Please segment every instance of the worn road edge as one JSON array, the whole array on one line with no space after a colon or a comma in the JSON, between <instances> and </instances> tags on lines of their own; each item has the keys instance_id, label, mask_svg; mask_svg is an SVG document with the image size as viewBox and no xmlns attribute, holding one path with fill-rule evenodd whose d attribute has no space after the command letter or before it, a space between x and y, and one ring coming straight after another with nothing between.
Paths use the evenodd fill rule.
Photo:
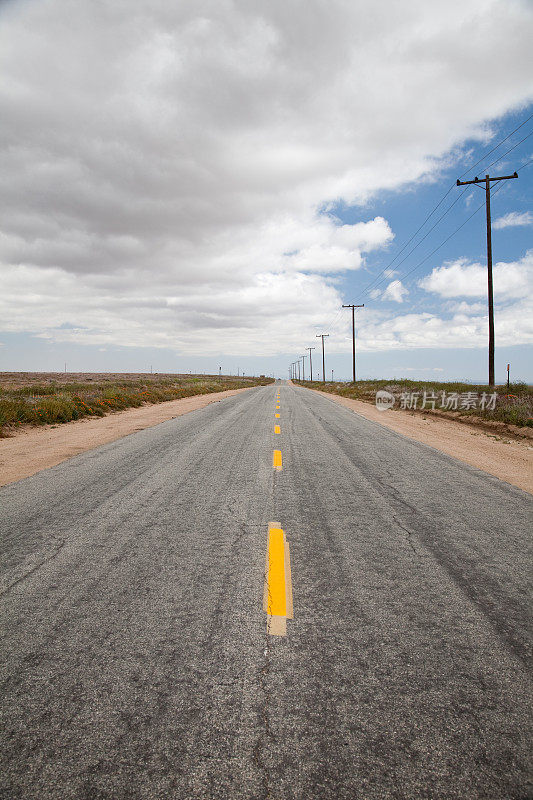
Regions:
<instances>
[{"instance_id":1,"label":"worn road edge","mask_svg":"<svg viewBox=\"0 0 533 800\"><path fill-rule=\"evenodd\" d=\"M314 389L310 390L342 405L357 414L371 421L379 424L415 441L425 444L492 475L533 495L533 448L526 442L506 441L498 440L476 427L442 419L442 417L411 415L399 410L378 411L375 407L365 402ZM305 391L310 391L305 387L300 387Z\"/></svg>"},{"instance_id":2,"label":"worn road edge","mask_svg":"<svg viewBox=\"0 0 533 800\"><path fill-rule=\"evenodd\" d=\"M0 439L0 487L28 477L40 471L54 466L76 455L124 437L133 433L201 408L225 398L244 392L257 387L246 387L238 389L193 396L140 407L127 409L98 418L87 418L55 426L47 425L39 428L22 431L11 438Z\"/></svg>"}]
</instances>

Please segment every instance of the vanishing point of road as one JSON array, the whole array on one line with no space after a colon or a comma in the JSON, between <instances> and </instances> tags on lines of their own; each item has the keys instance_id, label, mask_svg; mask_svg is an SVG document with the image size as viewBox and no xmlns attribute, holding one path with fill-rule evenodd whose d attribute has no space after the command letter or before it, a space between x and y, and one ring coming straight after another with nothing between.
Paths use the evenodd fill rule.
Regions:
<instances>
[{"instance_id":1,"label":"vanishing point of road","mask_svg":"<svg viewBox=\"0 0 533 800\"><path fill-rule=\"evenodd\" d=\"M242 393L86 453L0 490L3 551L0 588L2 601L0 798L32 800L301 800L451 799L524 800L531 797L531 752L530 495L499 480L352 413L323 395L281 382Z\"/></svg>"}]
</instances>

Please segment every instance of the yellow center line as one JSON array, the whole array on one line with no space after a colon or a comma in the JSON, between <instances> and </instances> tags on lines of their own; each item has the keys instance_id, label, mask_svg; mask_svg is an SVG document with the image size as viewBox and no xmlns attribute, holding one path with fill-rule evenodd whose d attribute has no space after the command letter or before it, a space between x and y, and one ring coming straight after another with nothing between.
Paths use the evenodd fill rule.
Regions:
<instances>
[{"instance_id":1,"label":"yellow center line","mask_svg":"<svg viewBox=\"0 0 533 800\"><path fill-rule=\"evenodd\" d=\"M285 636L287 632L287 619L293 619L293 598L289 546L285 533L278 522L269 522L269 528L265 568L265 579L263 601L263 609L267 614L267 632L271 635Z\"/></svg>"},{"instance_id":2,"label":"yellow center line","mask_svg":"<svg viewBox=\"0 0 533 800\"><path fill-rule=\"evenodd\" d=\"M275 413L275 418L280 418L280 414L279 413Z\"/></svg>"},{"instance_id":3,"label":"yellow center line","mask_svg":"<svg viewBox=\"0 0 533 800\"><path fill-rule=\"evenodd\" d=\"M280 407L279 403L277 406L276 404L276 409L279 409Z\"/></svg>"},{"instance_id":4,"label":"yellow center line","mask_svg":"<svg viewBox=\"0 0 533 800\"><path fill-rule=\"evenodd\" d=\"M274 450L273 455L273 468L280 470L282 469L282 454L280 450Z\"/></svg>"},{"instance_id":5,"label":"yellow center line","mask_svg":"<svg viewBox=\"0 0 533 800\"><path fill-rule=\"evenodd\" d=\"M277 434L281 434L281 430L279 425L275 425L274 429L274 433Z\"/></svg>"},{"instance_id":6,"label":"yellow center line","mask_svg":"<svg viewBox=\"0 0 533 800\"><path fill-rule=\"evenodd\" d=\"M281 616L286 616L287 609L286 596L285 569L284 538L282 529L278 528L270 528L269 532L268 571L268 589L267 612L270 615Z\"/></svg>"}]
</instances>

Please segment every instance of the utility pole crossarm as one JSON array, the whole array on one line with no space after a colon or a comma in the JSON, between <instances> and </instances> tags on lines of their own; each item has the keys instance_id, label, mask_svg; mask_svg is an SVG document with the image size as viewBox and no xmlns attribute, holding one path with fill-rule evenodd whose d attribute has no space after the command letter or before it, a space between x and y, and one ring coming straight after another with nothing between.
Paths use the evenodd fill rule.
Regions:
<instances>
[{"instance_id":1,"label":"utility pole crossarm","mask_svg":"<svg viewBox=\"0 0 533 800\"><path fill-rule=\"evenodd\" d=\"M489 181L495 181L511 179L518 178L517 172L515 170L514 174L505 176L495 177L489 177L488 175L480 179L476 176L473 180L467 181L461 181L457 179L456 185L459 186L474 184L479 184L484 183L488 180Z\"/></svg>"}]
</instances>

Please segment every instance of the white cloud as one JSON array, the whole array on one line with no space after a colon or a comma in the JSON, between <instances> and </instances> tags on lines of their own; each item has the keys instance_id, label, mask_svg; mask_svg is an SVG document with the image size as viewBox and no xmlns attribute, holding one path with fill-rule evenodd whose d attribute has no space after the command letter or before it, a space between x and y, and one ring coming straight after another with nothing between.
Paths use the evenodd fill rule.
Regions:
<instances>
[{"instance_id":1,"label":"white cloud","mask_svg":"<svg viewBox=\"0 0 533 800\"><path fill-rule=\"evenodd\" d=\"M458 302L456 301L449 301L443 305L444 310L458 314L474 314L483 313L487 308L487 302L479 302L475 303L463 301Z\"/></svg>"},{"instance_id":2,"label":"white cloud","mask_svg":"<svg viewBox=\"0 0 533 800\"><path fill-rule=\"evenodd\" d=\"M510 212L497 219L493 223L493 228L498 229L502 229L507 227L526 226L533 224L533 215L529 212Z\"/></svg>"},{"instance_id":3,"label":"white cloud","mask_svg":"<svg viewBox=\"0 0 533 800\"><path fill-rule=\"evenodd\" d=\"M454 314L451 318L428 313L410 313L374 319L370 314L364 318L360 315L358 327L358 347L360 351L431 348L437 349L456 348L474 348L486 346L488 332L487 311L473 314ZM533 302L528 298L495 308L495 330L497 346L509 346L533 343Z\"/></svg>"},{"instance_id":4,"label":"white cloud","mask_svg":"<svg viewBox=\"0 0 533 800\"><path fill-rule=\"evenodd\" d=\"M370 298L376 300L380 299L383 301L393 301L398 303L402 303L405 296L409 294L408 288L404 287L400 280L394 280L388 284L388 286L383 290L376 288L370 291ZM394 275L394 271L385 270L385 276L390 271Z\"/></svg>"},{"instance_id":5,"label":"white cloud","mask_svg":"<svg viewBox=\"0 0 533 800\"><path fill-rule=\"evenodd\" d=\"M391 243L392 233L386 220L360 213L354 225L342 225L325 213L336 201L363 204L373 193L425 177L468 137L490 140L489 121L531 98L530 78L523 66L529 55L533 14L518 0L415 0L409 3L339 0L326 3L207 0L195 4L148 0L87 3L82 0L23 0L2 5L0 36L1 168L2 172L0 267L9 274L0 301L4 330L37 332L55 340L174 347L190 353L256 353L258 342L271 353L287 349L336 311L342 300L331 275L363 266L367 254ZM491 57L502 41L514 42L505 60ZM60 328L66 322L77 323L74 329Z\"/></svg>"},{"instance_id":6,"label":"white cloud","mask_svg":"<svg viewBox=\"0 0 533 800\"><path fill-rule=\"evenodd\" d=\"M390 300L395 302L402 303L405 296L409 293L400 280L393 280L387 287L384 291L381 300Z\"/></svg>"},{"instance_id":7,"label":"white cloud","mask_svg":"<svg viewBox=\"0 0 533 800\"><path fill-rule=\"evenodd\" d=\"M109 291L114 279L96 275L88 283L88 292L79 293L77 276L58 269L20 266L6 273L0 303L0 311L10 309L4 327L9 332L24 330L53 341L91 344L105 347L111 345L142 347L146 345L189 351L192 339L199 354L214 355L221 353L221 338L228 353L272 355L278 352L280 337L288 350L299 348L308 336L310 317L323 324L337 311L339 303L338 291L318 275L297 273L259 274L246 284L210 284L189 287L186 293L162 294L158 284L141 286L119 298ZM68 303L62 306L57 300L61 297L69 297ZM20 285L27 287L23 297L19 296Z\"/></svg>"},{"instance_id":8,"label":"white cloud","mask_svg":"<svg viewBox=\"0 0 533 800\"><path fill-rule=\"evenodd\" d=\"M476 298L475 302L451 299L442 304L440 313L421 312L395 313L368 308L358 319L358 347L362 351L421 348L473 348L486 346L488 331L486 266L459 260L436 268L425 278L418 282L421 287L443 298ZM497 346L508 346L533 343L533 249L516 262L498 263L494 266L495 329Z\"/></svg>"},{"instance_id":9,"label":"white cloud","mask_svg":"<svg viewBox=\"0 0 533 800\"><path fill-rule=\"evenodd\" d=\"M464 258L441 266L434 268L430 274L418 282L419 286L429 292L433 292L444 298L463 297L483 297L487 295L487 266L477 263L468 263ZM516 262L498 262L493 266L494 298L523 298L533 289L533 250L529 250L523 258Z\"/></svg>"}]
</instances>

